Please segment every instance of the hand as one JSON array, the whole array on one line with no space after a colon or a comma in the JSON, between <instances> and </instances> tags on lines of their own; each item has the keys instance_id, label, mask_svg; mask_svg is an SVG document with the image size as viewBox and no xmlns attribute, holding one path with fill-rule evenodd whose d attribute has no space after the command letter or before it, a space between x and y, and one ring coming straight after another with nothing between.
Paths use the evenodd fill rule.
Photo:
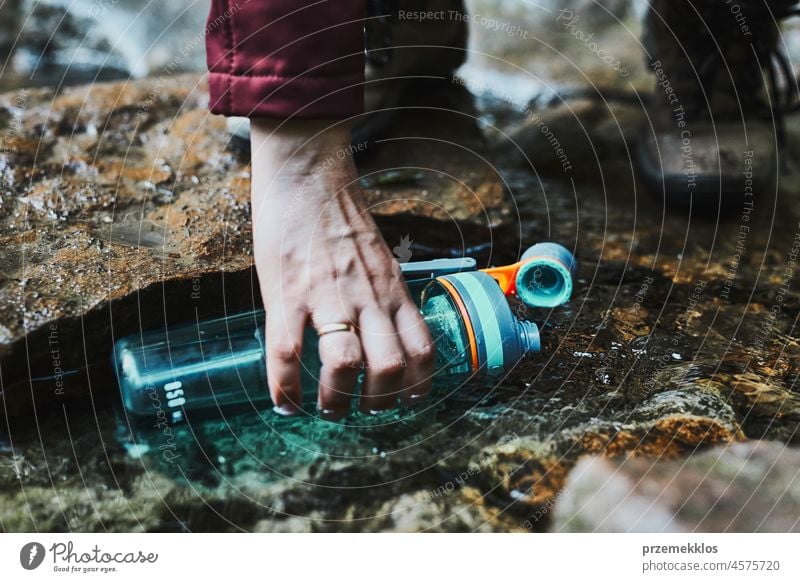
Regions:
<instances>
[{"instance_id":1,"label":"hand","mask_svg":"<svg viewBox=\"0 0 800 582\"><path fill-rule=\"evenodd\" d=\"M252 167L252 199L255 261L266 311L267 373L272 400L280 414L298 413L301 404L300 359L304 327L310 323L317 329L328 323L351 323L356 332L336 332L320 336L319 347L321 366L317 406L324 417L337 418L348 412L359 372L364 368L366 373L360 404L361 411L374 412L394 407L399 399L408 403L424 397L429 390L435 352L429 332L407 290L398 263L391 254L367 208L351 155L349 126L339 122L309 121L283 122L261 119L251 122Z\"/></svg>"}]
</instances>

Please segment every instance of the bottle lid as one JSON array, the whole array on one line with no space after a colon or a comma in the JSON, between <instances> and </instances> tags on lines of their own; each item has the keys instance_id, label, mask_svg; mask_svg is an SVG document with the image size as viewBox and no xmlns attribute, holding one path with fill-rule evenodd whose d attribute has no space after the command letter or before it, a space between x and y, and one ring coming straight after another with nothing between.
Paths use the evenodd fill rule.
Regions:
<instances>
[{"instance_id":1,"label":"bottle lid","mask_svg":"<svg viewBox=\"0 0 800 582\"><path fill-rule=\"evenodd\" d=\"M549 242L535 244L525 251L521 259L522 264L519 269L516 276L516 292L519 297L526 305L540 307L555 307L566 303L571 297L573 286L572 280L576 269L576 264L572 253L560 244Z\"/></svg>"},{"instance_id":2,"label":"bottle lid","mask_svg":"<svg viewBox=\"0 0 800 582\"><path fill-rule=\"evenodd\" d=\"M423 305L432 292L442 290L450 296L457 307L464 323L468 338L473 370L489 372L510 370L526 353L539 351L540 347L538 327L531 322L517 320L497 282L489 274L479 271L473 271L442 276L433 281L423 295Z\"/></svg>"}]
</instances>

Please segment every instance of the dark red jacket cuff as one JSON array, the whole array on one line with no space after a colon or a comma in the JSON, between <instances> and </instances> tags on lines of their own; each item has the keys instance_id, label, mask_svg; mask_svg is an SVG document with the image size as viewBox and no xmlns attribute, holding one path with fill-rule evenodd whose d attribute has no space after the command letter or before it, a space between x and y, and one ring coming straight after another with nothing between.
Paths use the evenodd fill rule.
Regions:
<instances>
[{"instance_id":1,"label":"dark red jacket cuff","mask_svg":"<svg viewBox=\"0 0 800 582\"><path fill-rule=\"evenodd\" d=\"M363 112L364 52L364 32L365 0L213 0L206 28L206 45L209 76L210 109L214 113L252 117L295 118L344 118Z\"/></svg>"}]
</instances>

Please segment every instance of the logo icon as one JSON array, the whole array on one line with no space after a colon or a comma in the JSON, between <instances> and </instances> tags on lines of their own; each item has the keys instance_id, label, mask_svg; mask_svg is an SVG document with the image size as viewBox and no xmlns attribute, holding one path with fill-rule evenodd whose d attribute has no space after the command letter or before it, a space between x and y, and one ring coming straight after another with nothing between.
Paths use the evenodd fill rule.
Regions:
<instances>
[{"instance_id":1,"label":"logo icon","mask_svg":"<svg viewBox=\"0 0 800 582\"><path fill-rule=\"evenodd\" d=\"M33 570L40 566L45 557L45 549L43 545L37 542L29 542L23 546L20 552L20 562L23 568L27 570Z\"/></svg>"},{"instance_id":2,"label":"logo icon","mask_svg":"<svg viewBox=\"0 0 800 582\"><path fill-rule=\"evenodd\" d=\"M410 248L413 241L410 240L410 235L405 235L407 236L402 237L399 245L394 247L392 250L395 255L400 263L406 263L410 261L413 253Z\"/></svg>"}]
</instances>

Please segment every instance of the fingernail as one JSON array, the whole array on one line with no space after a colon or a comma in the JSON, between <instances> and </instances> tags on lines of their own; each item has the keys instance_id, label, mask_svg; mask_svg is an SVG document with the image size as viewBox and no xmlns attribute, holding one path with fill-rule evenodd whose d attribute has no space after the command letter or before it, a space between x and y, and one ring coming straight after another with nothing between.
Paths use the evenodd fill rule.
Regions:
<instances>
[{"instance_id":1,"label":"fingernail","mask_svg":"<svg viewBox=\"0 0 800 582\"><path fill-rule=\"evenodd\" d=\"M426 399L425 400L426 393L410 392L402 395L398 400L400 405L409 408L415 408L424 404Z\"/></svg>"},{"instance_id":2,"label":"fingernail","mask_svg":"<svg viewBox=\"0 0 800 582\"><path fill-rule=\"evenodd\" d=\"M273 412L279 415L284 416L295 416L299 411L295 406L288 404L281 404L273 407Z\"/></svg>"},{"instance_id":3,"label":"fingernail","mask_svg":"<svg viewBox=\"0 0 800 582\"><path fill-rule=\"evenodd\" d=\"M323 420L334 421L334 422L342 419L345 415L345 411L333 409L321 408L317 409L319 415Z\"/></svg>"},{"instance_id":4,"label":"fingernail","mask_svg":"<svg viewBox=\"0 0 800 582\"><path fill-rule=\"evenodd\" d=\"M408 407L413 408L423 404L425 400L425 394L416 393L412 393L405 396L403 400L403 404Z\"/></svg>"},{"instance_id":5,"label":"fingernail","mask_svg":"<svg viewBox=\"0 0 800 582\"><path fill-rule=\"evenodd\" d=\"M388 413L394 410L393 408L386 408L384 409L370 409L369 408L368 413L373 416L376 416Z\"/></svg>"}]
</instances>

